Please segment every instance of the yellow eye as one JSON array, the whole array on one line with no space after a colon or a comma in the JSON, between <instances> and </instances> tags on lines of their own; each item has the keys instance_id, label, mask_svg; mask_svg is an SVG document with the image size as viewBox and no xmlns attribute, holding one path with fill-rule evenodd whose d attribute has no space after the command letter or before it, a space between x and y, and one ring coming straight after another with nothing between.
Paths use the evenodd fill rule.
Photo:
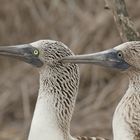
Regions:
<instances>
[{"instance_id":1,"label":"yellow eye","mask_svg":"<svg viewBox=\"0 0 140 140\"><path fill-rule=\"evenodd\" d=\"M39 55L39 52L36 48L33 53L35 54L33 55L37 55L35 56Z\"/></svg>"}]
</instances>

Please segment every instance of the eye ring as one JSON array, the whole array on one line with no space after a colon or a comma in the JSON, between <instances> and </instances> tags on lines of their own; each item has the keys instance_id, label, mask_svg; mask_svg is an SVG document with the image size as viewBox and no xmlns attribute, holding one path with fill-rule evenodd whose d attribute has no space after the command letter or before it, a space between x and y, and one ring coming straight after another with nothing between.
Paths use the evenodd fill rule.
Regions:
<instances>
[{"instance_id":1,"label":"eye ring","mask_svg":"<svg viewBox=\"0 0 140 140\"><path fill-rule=\"evenodd\" d=\"M123 53L120 51L117 52L117 57L122 59L123 57Z\"/></svg>"},{"instance_id":2,"label":"eye ring","mask_svg":"<svg viewBox=\"0 0 140 140\"><path fill-rule=\"evenodd\" d=\"M39 55L39 50L35 49L33 52L34 55L37 56Z\"/></svg>"}]
</instances>

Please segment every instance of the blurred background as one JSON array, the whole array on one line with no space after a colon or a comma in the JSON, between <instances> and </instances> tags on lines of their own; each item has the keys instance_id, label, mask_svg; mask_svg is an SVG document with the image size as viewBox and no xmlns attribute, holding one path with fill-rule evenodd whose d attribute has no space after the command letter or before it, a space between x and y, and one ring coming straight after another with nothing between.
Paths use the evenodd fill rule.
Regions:
<instances>
[{"instance_id":1,"label":"blurred background","mask_svg":"<svg viewBox=\"0 0 140 140\"><path fill-rule=\"evenodd\" d=\"M0 0L0 46L27 43L42 39L49 39L61 41L71 48L72 51L76 54L89 53L104 50L115 46L121 43L120 37L113 19L112 13L109 11L104 9L105 4L103 0L21 0ZM72 121L71 130L72 135L103 136L112 139L112 116L116 106L123 95L127 87L127 78L117 71L109 70L100 67L88 65L80 65L80 69L81 77L78 97L75 110ZM38 90L39 80L39 75L36 69L29 65L10 58L0 57L0 140L26 140L32 116L36 101ZM126 0L128 11L134 22L137 29L140 30L140 15L138 10L140 9L140 0Z\"/></svg>"}]
</instances>

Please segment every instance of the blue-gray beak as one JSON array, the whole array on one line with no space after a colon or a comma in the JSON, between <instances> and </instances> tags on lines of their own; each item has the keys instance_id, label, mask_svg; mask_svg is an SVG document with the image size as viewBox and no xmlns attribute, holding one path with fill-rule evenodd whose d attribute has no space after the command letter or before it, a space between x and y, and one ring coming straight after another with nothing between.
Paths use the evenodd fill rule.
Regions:
<instances>
[{"instance_id":1,"label":"blue-gray beak","mask_svg":"<svg viewBox=\"0 0 140 140\"><path fill-rule=\"evenodd\" d=\"M34 54L34 50L35 50L37 49L29 44L25 44L23 45L7 46L0 47L0 55L7 56L14 58L16 58L25 62L33 65L37 67L41 67L43 64L43 62L37 57L39 56Z\"/></svg>"},{"instance_id":2,"label":"blue-gray beak","mask_svg":"<svg viewBox=\"0 0 140 140\"><path fill-rule=\"evenodd\" d=\"M85 64L87 63L99 65L106 67L116 68L119 69L124 70L129 68L129 64L127 62L126 63L124 59L118 56L118 51L114 49L109 49L111 50L108 50L96 53L81 55L69 56L62 59L62 62L65 63L75 63L79 64L77 63Z\"/></svg>"}]
</instances>

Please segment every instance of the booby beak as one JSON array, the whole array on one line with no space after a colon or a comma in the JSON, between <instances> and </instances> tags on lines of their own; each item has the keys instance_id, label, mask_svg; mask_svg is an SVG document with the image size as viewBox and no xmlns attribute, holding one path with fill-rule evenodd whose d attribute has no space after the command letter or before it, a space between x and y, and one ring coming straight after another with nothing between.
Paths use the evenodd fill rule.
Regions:
<instances>
[{"instance_id":1,"label":"booby beak","mask_svg":"<svg viewBox=\"0 0 140 140\"><path fill-rule=\"evenodd\" d=\"M114 49L110 49L108 50L96 53L82 55L68 56L63 58L62 61L64 63L74 63L78 64L79 63L84 64L91 63L89 64L94 64L106 67L116 68L119 69L124 70L129 68L129 64L126 62L125 61L123 58L118 55L118 51Z\"/></svg>"},{"instance_id":2,"label":"booby beak","mask_svg":"<svg viewBox=\"0 0 140 140\"><path fill-rule=\"evenodd\" d=\"M43 64L43 63L39 58L37 52L39 53L38 49L29 44L25 44L23 45L7 46L0 47L0 55L5 56L10 56L8 57L16 58L25 62L33 65L37 67L41 67ZM37 51L36 52L36 53L33 52Z\"/></svg>"}]
</instances>

